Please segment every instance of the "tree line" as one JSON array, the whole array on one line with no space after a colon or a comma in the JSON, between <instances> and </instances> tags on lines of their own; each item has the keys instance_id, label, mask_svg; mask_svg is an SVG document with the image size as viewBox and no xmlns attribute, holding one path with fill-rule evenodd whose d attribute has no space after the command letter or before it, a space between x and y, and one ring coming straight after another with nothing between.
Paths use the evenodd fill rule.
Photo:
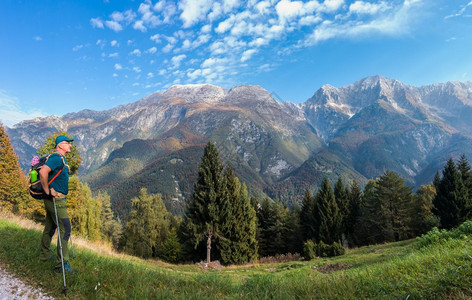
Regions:
<instances>
[{"instance_id":1,"label":"tree line","mask_svg":"<svg viewBox=\"0 0 472 300\"><path fill-rule=\"evenodd\" d=\"M472 177L471 168L464 154L456 163L452 158L448 160L441 174L437 172L431 184L422 186L414 192L399 175L388 170L379 178L369 181L363 189L355 180L347 184L340 177L334 185L326 178L315 194L309 190L305 192L301 206L294 203L289 206L276 199L249 197L245 183L240 182L230 165L224 165L221 161L216 146L211 141L205 147L193 193L189 200L183 217L176 217L168 212L159 194L149 194L145 188L131 202L133 207L128 217L124 222L115 217L110 204L110 196L105 193L98 193L94 198L89 187L76 176L70 176L68 206L74 233L93 240L103 240L112 243L115 248L143 258L158 258L171 262L182 262L219 260L224 264L237 264L254 261L263 257L289 253L302 253L306 258L344 254L344 247L353 247L408 239L425 233L434 227L450 229L472 217ZM22 214L41 223L45 213L41 202L31 199L27 192L27 180L20 168L7 134L0 125L0 167L5 171L0 183L0 210ZM56 136L67 132L58 132L49 137L37 153L44 154L54 152L53 143ZM80 155L75 147L67 159L75 172L80 165Z\"/></svg>"}]
</instances>

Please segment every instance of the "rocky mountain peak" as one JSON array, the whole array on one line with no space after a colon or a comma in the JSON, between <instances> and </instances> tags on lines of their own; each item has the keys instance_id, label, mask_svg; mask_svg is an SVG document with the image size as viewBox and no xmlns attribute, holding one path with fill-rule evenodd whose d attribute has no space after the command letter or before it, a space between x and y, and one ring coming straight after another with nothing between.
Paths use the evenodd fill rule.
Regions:
<instances>
[{"instance_id":1,"label":"rocky mountain peak","mask_svg":"<svg viewBox=\"0 0 472 300\"><path fill-rule=\"evenodd\" d=\"M251 106L255 109L254 105L260 108L264 108L275 107L280 108L280 104L274 99L268 91L260 86L256 85L242 85L231 88L228 95L223 101L224 102L229 103L240 106Z\"/></svg>"},{"instance_id":2,"label":"rocky mountain peak","mask_svg":"<svg viewBox=\"0 0 472 300\"><path fill-rule=\"evenodd\" d=\"M228 91L220 87L209 84L190 84L188 85L175 85L171 87L166 91L162 95L163 99L182 99L189 103L197 103L201 102L210 104L218 102L225 97L228 93Z\"/></svg>"}]
</instances>

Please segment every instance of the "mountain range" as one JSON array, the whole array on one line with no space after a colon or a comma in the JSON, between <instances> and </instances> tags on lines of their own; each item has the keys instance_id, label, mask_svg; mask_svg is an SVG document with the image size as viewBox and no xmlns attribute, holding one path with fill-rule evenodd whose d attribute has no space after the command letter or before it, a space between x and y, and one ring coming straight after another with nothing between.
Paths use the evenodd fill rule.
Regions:
<instances>
[{"instance_id":1,"label":"mountain range","mask_svg":"<svg viewBox=\"0 0 472 300\"><path fill-rule=\"evenodd\" d=\"M60 117L52 116L25 121L6 129L23 168L27 168L29 161L46 137L55 131L66 131L74 137L83 160L79 175L94 191L105 190L111 195L113 207L125 217L130 207L130 199L136 195L141 187L147 187L149 192L161 193L169 210L181 215L195 183L203 148L209 139L216 143L223 161L230 164L242 181L246 183L252 195L260 196L267 195L285 202L300 202L306 189L316 189L326 175L333 183L339 176L347 182L356 180L362 184L369 179L380 176L388 169L399 173L409 185L416 186L431 182L435 172L441 170L447 158L472 155L472 82L449 82L417 87L380 76L365 78L345 87L321 86L310 99L300 104L276 101L267 90L259 86L236 86L229 90L213 85L176 85L163 92L155 93L135 102L104 111L85 110Z\"/></svg>"}]
</instances>

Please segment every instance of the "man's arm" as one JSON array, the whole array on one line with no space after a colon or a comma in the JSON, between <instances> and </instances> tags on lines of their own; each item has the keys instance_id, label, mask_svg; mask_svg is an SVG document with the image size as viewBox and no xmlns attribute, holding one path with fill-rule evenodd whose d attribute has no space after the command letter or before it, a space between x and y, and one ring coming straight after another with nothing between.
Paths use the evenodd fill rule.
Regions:
<instances>
[{"instance_id":1,"label":"man's arm","mask_svg":"<svg viewBox=\"0 0 472 300\"><path fill-rule=\"evenodd\" d=\"M39 171L40 179L41 184L45 193L49 195L50 192L53 197L57 194L56 193L53 188L51 188L51 192L49 189L48 182L48 176L51 171L51 167L50 169L47 165L43 165Z\"/></svg>"}]
</instances>

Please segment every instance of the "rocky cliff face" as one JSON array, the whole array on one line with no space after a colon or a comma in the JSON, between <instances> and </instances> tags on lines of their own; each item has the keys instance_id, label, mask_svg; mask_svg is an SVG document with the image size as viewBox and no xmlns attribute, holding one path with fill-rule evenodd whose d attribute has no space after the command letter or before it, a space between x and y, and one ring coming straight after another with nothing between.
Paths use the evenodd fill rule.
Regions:
<instances>
[{"instance_id":1,"label":"rocky cliff face","mask_svg":"<svg viewBox=\"0 0 472 300\"><path fill-rule=\"evenodd\" d=\"M472 130L472 82L451 82L421 87L410 86L381 76L373 76L341 88L325 85L315 92L312 98L301 104L276 102L261 86L238 86L228 90L212 85L173 86L164 92L153 94L136 102L99 112L88 110L67 114L62 117L51 116L22 122L6 130L24 168L35 151L52 132L61 130L68 131L76 140L83 159L82 175L87 175L92 186L98 189L106 184L118 162L132 164L132 172L120 179L129 180L159 158L190 147L202 147L210 138L216 142L224 160L231 162L237 173L256 189L264 190L272 196L286 197L290 188L313 187L316 181L308 174L314 174L318 177L345 175L347 180L354 179L363 180L381 175L387 168L398 172L413 184L425 183L434 173L438 165L450 155L471 154L470 145ZM181 194L192 188L176 179L175 173L169 175Z\"/></svg>"}]
</instances>

